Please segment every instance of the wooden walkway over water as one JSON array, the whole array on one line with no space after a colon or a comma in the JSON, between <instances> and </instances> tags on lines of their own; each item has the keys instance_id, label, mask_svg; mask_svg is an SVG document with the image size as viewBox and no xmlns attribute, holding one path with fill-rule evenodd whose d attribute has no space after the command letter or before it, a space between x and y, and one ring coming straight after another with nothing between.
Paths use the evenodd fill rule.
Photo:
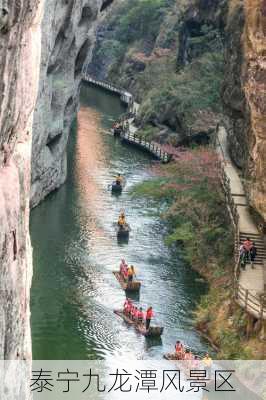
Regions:
<instances>
[{"instance_id":1,"label":"wooden walkway over water","mask_svg":"<svg viewBox=\"0 0 266 400\"><path fill-rule=\"evenodd\" d=\"M110 83L103 81L97 80L92 77L88 74L87 73L83 73L83 77L82 79L87 82L100 87L106 90L117 94L120 95L121 101L122 101L128 105L132 105L134 101L133 96L132 94L122 88L120 88Z\"/></svg>"},{"instance_id":2,"label":"wooden walkway over water","mask_svg":"<svg viewBox=\"0 0 266 400\"><path fill-rule=\"evenodd\" d=\"M260 320L266 320L266 295L265 291L266 255L266 250L263 236L259 232L251 216L243 185L237 169L233 164L230 157L227 142L227 131L221 126L217 132L217 139L216 146L221 162L221 181L226 194L230 213L235 229L235 283L234 287L235 293L235 299L240 306L245 309L247 313ZM240 268L239 257L239 250L241 243L248 237L256 243L257 255L254 264L254 270L249 263L244 270Z\"/></svg>"},{"instance_id":3,"label":"wooden walkway over water","mask_svg":"<svg viewBox=\"0 0 266 400\"><path fill-rule=\"evenodd\" d=\"M121 134L121 138L124 142L128 143L133 144L146 150L159 160L164 163L168 163L171 159L171 155L161 149L156 143L148 141L144 138L135 134L130 132L130 130L127 131Z\"/></svg>"},{"instance_id":4,"label":"wooden walkway over water","mask_svg":"<svg viewBox=\"0 0 266 400\"><path fill-rule=\"evenodd\" d=\"M123 124L124 128L121 133L120 137L123 142L131 144L136 146L150 153L154 157L159 160L163 163L167 163L171 161L172 155L166 152L161 148L159 144L149 141L137 134L138 128L134 124L134 119L137 112L139 108L139 104L135 102L132 94L127 91L112 84L107 82L97 80L93 78L88 74L84 73L83 76L83 80L87 82L100 87L113 93L120 95L121 101L127 104L129 111L133 116L125 119Z\"/></svg>"}]
</instances>

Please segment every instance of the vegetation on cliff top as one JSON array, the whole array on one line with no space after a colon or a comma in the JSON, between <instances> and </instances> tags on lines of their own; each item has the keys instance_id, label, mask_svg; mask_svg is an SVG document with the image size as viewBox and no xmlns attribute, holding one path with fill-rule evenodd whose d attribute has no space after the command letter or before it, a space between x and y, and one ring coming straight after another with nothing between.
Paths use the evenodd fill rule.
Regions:
<instances>
[{"instance_id":1,"label":"vegetation on cliff top","mask_svg":"<svg viewBox=\"0 0 266 400\"><path fill-rule=\"evenodd\" d=\"M190 133L209 132L216 125L221 108L220 89L222 83L224 62L223 55L223 33L220 28L219 13L205 17L201 16L201 11L197 1L179 0L132 0L123 2L116 7L105 23L106 29L103 39L99 40L94 53L94 64L100 64L104 54L108 61L105 65L106 71L105 78L126 87L134 93L141 105L138 121L143 129L147 129L151 125L164 125L169 128L169 134L163 139L174 144L173 135L177 139Z\"/></svg>"}]
</instances>

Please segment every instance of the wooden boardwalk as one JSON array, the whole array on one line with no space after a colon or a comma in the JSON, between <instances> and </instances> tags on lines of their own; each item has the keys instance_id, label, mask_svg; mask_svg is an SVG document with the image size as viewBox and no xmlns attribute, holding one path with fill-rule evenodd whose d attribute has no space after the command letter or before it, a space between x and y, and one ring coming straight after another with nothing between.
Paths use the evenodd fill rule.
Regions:
<instances>
[{"instance_id":1,"label":"wooden boardwalk","mask_svg":"<svg viewBox=\"0 0 266 400\"><path fill-rule=\"evenodd\" d=\"M130 113L134 116L127 118L124 122L124 130L120 136L122 141L126 143L132 144L150 153L154 157L159 160L163 163L167 163L172 159L172 155L164 151L157 143L148 141L144 138L139 135L137 135L138 129L134 124L134 118L137 113L139 108L139 104L135 102L132 94L125 90L121 88L117 87L110 83L102 81L97 80L93 78L88 74L84 73L83 76L83 80L92 84L98 86L116 94L120 95L121 100L128 106Z\"/></svg>"},{"instance_id":2,"label":"wooden boardwalk","mask_svg":"<svg viewBox=\"0 0 266 400\"><path fill-rule=\"evenodd\" d=\"M257 319L266 320L265 285L266 251L263 237L258 230L250 214L249 209L242 182L237 169L232 162L229 154L227 142L227 131L221 126L217 132L217 140L216 147L222 164L221 177L222 183L227 197L230 214L234 224L235 230L235 260L236 264L235 271L235 297L237 302L248 313ZM256 243L257 255L254 265L254 270L249 263L244 271L241 269L239 263L239 250L241 243L248 237Z\"/></svg>"},{"instance_id":3,"label":"wooden boardwalk","mask_svg":"<svg viewBox=\"0 0 266 400\"><path fill-rule=\"evenodd\" d=\"M143 138L133 133L130 133L130 131L127 131L121 134L121 138L124 142L132 144L137 146L147 151L163 163L168 163L171 159L171 155L166 152L163 151L157 144L153 142L147 141Z\"/></svg>"},{"instance_id":4,"label":"wooden boardwalk","mask_svg":"<svg viewBox=\"0 0 266 400\"><path fill-rule=\"evenodd\" d=\"M93 78L88 74L87 73L83 73L83 78L82 78L84 81L100 87L106 90L117 94L120 95L121 101L122 101L128 105L134 104L133 103L133 95L127 91L112 84L104 81L97 80Z\"/></svg>"}]
</instances>

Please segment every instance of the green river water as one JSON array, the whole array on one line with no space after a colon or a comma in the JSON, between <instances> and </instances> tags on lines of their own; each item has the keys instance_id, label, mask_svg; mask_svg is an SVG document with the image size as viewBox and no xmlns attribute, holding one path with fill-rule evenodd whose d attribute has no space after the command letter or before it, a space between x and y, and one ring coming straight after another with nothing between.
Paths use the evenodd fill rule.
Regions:
<instances>
[{"instance_id":1,"label":"green river water","mask_svg":"<svg viewBox=\"0 0 266 400\"><path fill-rule=\"evenodd\" d=\"M62 188L49 196L41 205L31 212L31 232L34 261L34 271L31 295L33 359L46 359L107 360L114 357L121 357L125 359L149 359L160 360L165 352L171 351L178 338L200 355L208 348L193 327L192 313L199 298L206 290L206 285L198 280L199 276L182 261L178 253L171 252L164 244L164 228L153 205L145 199L137 201L130 196L130 189L137 183L149 178L151 166L156 162L147 154L123 144L108 133L114 121L124 110L119 98L99 89L86 85L81 90L81 109L79 113L77 127L73 127L68 147L68 180ZM143 283L139 299L142 305L154 307L157 323L165 328L162 340L145 339L113 314L113 310L121 307L126 297L111 271L118 268L121 257L137 266L138 276ZM121 208L125 208L132 231L129 243L121 245L117 243L114 225ZM119 171L126 176L127 186L121 197L111 196L108 186Z\"/></svg>"}]
</instances>

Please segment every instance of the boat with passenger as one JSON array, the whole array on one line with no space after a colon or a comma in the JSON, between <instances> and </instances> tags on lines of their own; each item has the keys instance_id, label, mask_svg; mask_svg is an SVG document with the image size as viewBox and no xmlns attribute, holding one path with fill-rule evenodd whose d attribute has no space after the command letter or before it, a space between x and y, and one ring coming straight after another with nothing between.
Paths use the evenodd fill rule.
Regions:
<instances>
[{"instance_id":1,"label":"boat with passenger","mask_svg":"<svg viewBox=\"0 0 266 400\"><path fill-rule=\"evenodd\" d=\"M154 316L154 313L152 307L149 307L145 312L142 307L138 308L133 304L132 300L127 298L124 304L123 310L114 310L114 313L120 317L128 324L134 327L136 331L145 336L146 337L159 337L163 334L164 328L159 326L151 326L151 320Z\"/></svg>"},{"instance_id":2,"label":"boat with passenger","mask_svg":"<svg viewBox=\"0 0 266 400\"><path fill-rule=\"evenodd\" d=\"M111 186L111 190L112 194L121 194L123 190L124 184L124 180L120 173L119 173L113 182L112 182Z\"/></svg>"},{"instance_id":3,"label":"boat with passenger","mask_svg":"<svg viewBox=\"0 0 266 400\"><path fill-rule=\"evenodd\" d=\"M125 212L122 210L119 216L119 218L117 224L117 238L121 240L127 240L129 239L130 227L126 220Z\"/></svg>"},{"instance_id":4,"label":"boat with passenger","mask_svg":"<svg viewBox=\"0 0 266 400\"><path fill-rule=\"evenodd\" d=\"M139 292L141 286L141 282L137 280L136 279L136 271L134 266L132 265L128 266L125 261L126 260L122 259L121 262L119 271L113 271L113 273L123 289L127 292Z\"/></svg>"}]
</instances>

